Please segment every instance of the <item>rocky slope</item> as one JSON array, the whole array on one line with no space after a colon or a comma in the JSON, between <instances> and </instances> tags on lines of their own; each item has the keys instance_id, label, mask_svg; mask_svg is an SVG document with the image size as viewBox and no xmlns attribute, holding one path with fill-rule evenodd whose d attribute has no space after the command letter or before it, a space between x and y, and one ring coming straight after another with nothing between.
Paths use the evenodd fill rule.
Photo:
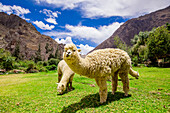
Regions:
<instances>
[{"instance_id":1,"label":"rocky slope","mask_svg":"<svg viewBox=\"0 0 170 113\"><path fill-rule=\"evenodd\" d=\"M19 56L23 58L21 59L32 59L35 55L35 54L38 50L40 44L41 52L41 56L43 60L47 60L50 54L55 54L56 50L58 50L58 53L61 58L62 56L64 45L58 43L48 36L47 36L40 34L32 24L27 22L21 18L15 15L11 14L12 15L7 15L6 13L0 12L0 48L4 48L8 50L12 53L14 53L16 46L18 46L20 51ZM49 51L47 53L46 50L48 50L44 47L47 45L49 45L48 47Z\"/></svg>"},{"instance_id":2,"label":"rocky slope","mask_svg":"<svg viewBox=\"0 0 170 113\"><path fill-rule=\"evenodd\" d=\"M134 36L134 35L139 33L141 31L148 31L152 30L152 28L156 27L161 26L167 23L167 22L170 23L170 6L166 8L143 16L136 18L131 19L127 21L122 25L114 32L112 36L111 36L103 42L97 46L94 50L98 49L109 48L115 48L116 46L114 44L114 38L115 36L119 36L121 40L125 42L126 44L131 45L130 39L131 40Z\"/></svg>"}]
</instances>

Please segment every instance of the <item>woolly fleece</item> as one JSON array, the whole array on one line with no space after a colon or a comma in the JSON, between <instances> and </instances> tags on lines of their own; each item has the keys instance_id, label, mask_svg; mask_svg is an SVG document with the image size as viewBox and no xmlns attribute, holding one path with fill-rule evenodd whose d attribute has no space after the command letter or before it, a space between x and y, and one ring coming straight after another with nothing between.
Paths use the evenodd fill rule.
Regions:
<instances>
[{"instance_id":1,"label":"woolly fleece","mask_svg":"<svg viewBox=\"0 0 170 113\"><path fill-rule=\"evenodd\" d=\"M60 94L64 94L63 93L66 89L67 87L67 91L70 90L72 90L72 81L75 73L71 70L64 60L61 60L58 65L58 84L57 82L58 85L57 90ZM70 83L70 88L69 86Z\"/></svg>"},{"instance_id":2,"label":"woolly fleece","mask_svg":"<svg viewBox=\"0 0 170 113\"><path fill-rule=\"evenodd\" d=\"M79 51L74 44L67 44L64 48L63 58L70 68L76 73L90 78L94 78L96 82L99 87L100 101L100 103L106 102L107 96L107 87L106 80L108 76L112 76L112 95L117 89L117 79L118 73L123 83L123 89L125 93L125 96L128 96L129 87L129 83L128 74L129 73L133 76L137 78L139 77L138 73L130 68L131 66L131 60L129 56L125 51L118 49L114 49L110 48L106 49L102 49L94 51L86 56L85 58L81 58L77 51Z\"/></svg>"}]
</instances>

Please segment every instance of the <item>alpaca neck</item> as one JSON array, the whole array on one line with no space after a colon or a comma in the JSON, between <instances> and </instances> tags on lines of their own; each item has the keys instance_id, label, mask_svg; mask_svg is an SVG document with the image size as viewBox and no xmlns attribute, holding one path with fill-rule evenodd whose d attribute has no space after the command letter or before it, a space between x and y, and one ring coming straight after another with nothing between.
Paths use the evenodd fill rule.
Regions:
<instances>
[{"instance_id":1,"label":"alpaca neck","mask_svg":"<svg viewBox=\"0 0 170 113\"><path fill-rule=\"evenodd\" d=\"M84 76L88 75L89 71L88 73L89 63L89 61L87 59L81 58L79 55L78 58L73 62L69 64L68 64L71 69L76 73L80 75L84 75Z\"/></svg>"},{"instance_id":2,"label":"alpaca neck","mask_svg":"<svg viewBox=\"0 0 170 113\"><path fill-rule=\"evenodd\" d=\"M68 73L64 73L62 78L60 82L60 83L64 84L65 87L69 81L69 77L71 76L67 76L70 74Z\"/></svg>"}]
</instances>

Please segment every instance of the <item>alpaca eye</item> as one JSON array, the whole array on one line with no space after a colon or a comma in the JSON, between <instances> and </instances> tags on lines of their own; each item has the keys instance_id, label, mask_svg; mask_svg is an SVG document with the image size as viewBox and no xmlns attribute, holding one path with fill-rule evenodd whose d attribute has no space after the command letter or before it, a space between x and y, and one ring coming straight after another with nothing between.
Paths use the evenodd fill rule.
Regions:
<instances>
[{"instance_id":1,"label":"alpaca eye","mask_svg":"<svg viewBox=\"0 0 170 113\"><path fill-rule=\"evenodd\" d=\"M74 53L76 50L73 50Z\"/></svg>"}]
</instances>

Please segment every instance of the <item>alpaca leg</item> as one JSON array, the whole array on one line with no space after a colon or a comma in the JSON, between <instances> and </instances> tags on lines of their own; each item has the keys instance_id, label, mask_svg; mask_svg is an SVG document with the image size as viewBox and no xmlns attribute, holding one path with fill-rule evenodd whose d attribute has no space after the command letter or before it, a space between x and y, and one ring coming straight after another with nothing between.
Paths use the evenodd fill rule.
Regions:
<instances>
[{"instance_id":1,"label":"alpaca leg","mask_svg":"<svg viewBox=\"0 0 170 113\"><path fill-rule=\"evenodd\" d=\"M107 85L105 77L104 79L95 79L97 84L99 87L100 103L102 103L106 102L107 98Z\"/></svg>"},{"instance_id":2,"label":"alpaca leg","mask_svg":"<svg viewBox=\"0 0 170 113\"><path fill-rule=\"evenodd\" d=\"M72 91L73 90L72 86L72 82L70 82L70 85L69 90Z\"/></svg>"},{"instance_id":3,"label":"alpaca leg","mask_svg":"<svg viewBox=\"0 0 170 113\"><path fill-rule=\"evenodd\" d=\"M58 72L58 84L61 80L62 76L62 74L59 74Z\"/></svg>"},{"instance_id":4,"label":"alpaca leg","mask_svg":"<svg viewBox=\"0 0 170 113\"><path fill-rule=\"evenodd\" d=\"M72 83L74 75L73 73L70 77L69 81L70 87L69 88L71 92L73 90L72 86Z\"/></svg>"},{"instance_id":5,"label":"alpaca leg","mask_svg":"<svg viewBox=\"0 0 170 113\"><path fill-rule=\"evenodd\" d=\"M69 83L68 81L66 88L67 91L69 91Z\"/></svg>"},{"instance_id":6,"label":"alpaca leg","mask_svg":"<svg viewBox=\"0 0 170 113\"><path fill-rule=\"evenodd\" d=\"M119 73L119 75L123 84L123 89L125 93L125 96L128 96L129 86L129 82L128 73L126 72L122 73Z\"/></svg>"},{"instance_id":7,"label":"alpaca leg","mask_svg":"<svg viewBox=\"0 0 170 113\"><path fill-rule=\"evenodd\" d=\"M114 96L116 89L117 91L117 87L118 83L117 85L118 79L118 70L117 73L116 71L112 77L112 93Z\"/></svg>"}]
</instances>

